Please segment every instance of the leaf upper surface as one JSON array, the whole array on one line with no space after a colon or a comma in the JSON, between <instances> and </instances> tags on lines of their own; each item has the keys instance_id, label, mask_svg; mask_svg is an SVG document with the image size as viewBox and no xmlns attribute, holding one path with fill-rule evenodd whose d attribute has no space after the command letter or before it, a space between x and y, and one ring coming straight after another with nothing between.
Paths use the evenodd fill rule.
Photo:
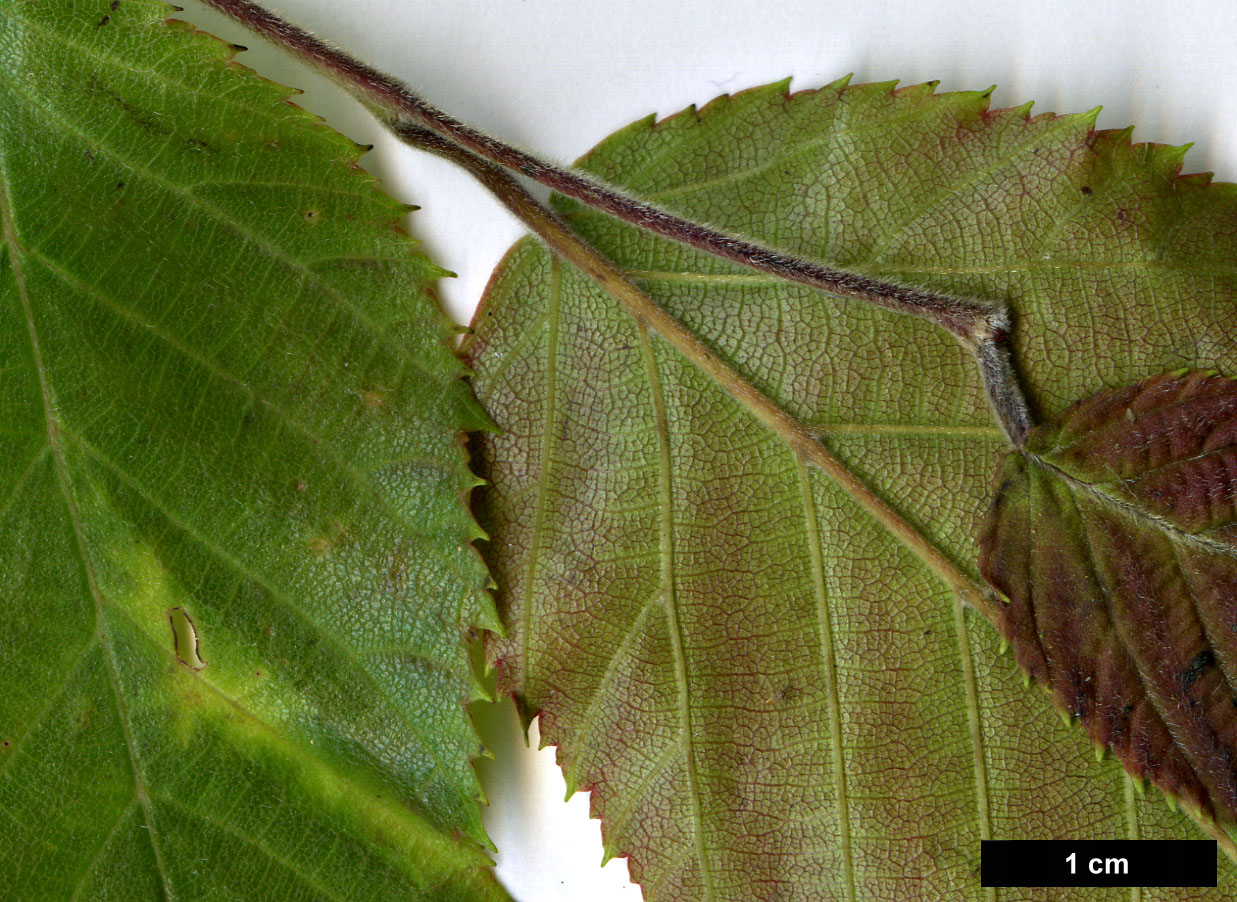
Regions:
<instances>
[{"instance_id":1,"label":"leaf upper surface","mask_svg":"<svg viewBox=\"0 0 1237 902\"><path fill-rule=\"evenodd\" d=\"M1143 799L1113 760L1097 764L1086 741L1025 688L992 631L829 477L804 465L740 406L584 279L529 242L514 247L491 283L470 348L478 393L505 432L478 442L489 489L481 510L509 637L490 646L504 688L517 692L559 754L571 787L591 789L609 854L625 855L649 899L994 899L977 881L980 838L1193 836L1196 828L1157 799ZM989 110L986 93L933 94L932 86L838 85L788 96L784 83L754 90L660 121L644 120L618 132L583 159L583 167L684 215L840 266L1009 304L1015 316L1015 361L1038 413L1050 415L1095 390L1180 366L1237 369L1237 352L1216 326L1233 316L1234 191L1179 175L1180 150L1129 144L1128 133L1094 132L1092 116L1029 116L1029 109ZM921 322L786 285L559 202L574 228L631 272L645 290L820 440L960 566L972 573L992 475L1004 450L970 358L952 339ZM1130 890L1080 890L1069 899L1131 899ZM1000 890L999 899L1034 899L1033 890ZM1173 899L1172 890L1144 889L1139 899ZM1197 898L1230 899L1224 888Z\"/></svg>"},{"instance_id":2,"label":"leaf upper surface","mask_svg":"<svg viewBox=\"0 0 1237 902\"><path fill-rule=\"evenodd\" d=\"M440 271L397 229L404 207L378 193L355 163L362 150L286 101L291 93L230 62L235 49L166 18L171 8L144 0L59 0L0 5L0 510L0 883L10 898L506 899L488 872L471 760L480 747L462 706L473 691L462 630L492 623L483 565L469 543L479 534L461 500L473 484L457 433L486 424L447 345L452 330L429 291Z\"/></svg>"}]
</instances>

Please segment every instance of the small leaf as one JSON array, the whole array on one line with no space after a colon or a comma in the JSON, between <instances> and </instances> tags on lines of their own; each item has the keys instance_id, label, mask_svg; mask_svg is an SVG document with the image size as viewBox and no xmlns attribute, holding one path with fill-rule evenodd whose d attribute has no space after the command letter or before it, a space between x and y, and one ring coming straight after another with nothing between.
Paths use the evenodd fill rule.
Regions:
<instances>
[{"instance_id":1,"label":"small leaf","mask_svg":"<svg viewBox=\"0 0 1237 902\"><path fill-rule=\"evenodd\" d=\"M230 62L234 49L166 18L171 8L148 0L44 0L0 4L0 834L0 893L20 899L505 899L488 871L471 759L480 747L462 706L473 690L462 629L494 622L463 496L477 482L467 469L457 433L486 423L446 343L454 330L434 305L429 285L442 273L396 227L406 208L383 196L356 165L359 148L286 101L291 93Z\"/></svg>"},{"instance_id":2,"label":"small leaf","mask_svg":"<svg viewBox=\"0 0 1237 902\"><path fill-rule=\"evenodd\" d=\"M1009 600L999 628L1014 646L1018 663L1048 690L1057 706L1080 720L1098 749L1111 748L1134 778L1147 778L1192 810L1229 828L1237 824L1237 381L1204 372L1154 377L1090 397L1029 434L1024 451L1012 453L1004 463L982 541L981 568L988 581Z\"/></svg>"},{"instance_id":3,"label":"small leaf","mask_svg":"<svg viewBox=\"0 0 1237 902\"><path fill-rule=\"evenodd\" d=\"M856 492L870 489L977 582L977 539L1006 440L992 422L972 357L949 336L919 320L831 298L658 239L573 203L557 201L570 226L627 270L650 297L822 443L855 477L848 483L804 464L787 443L594 285L531 243L516 245L497 272L475 324L476 389L505 432L477 441L488 488L481 513L508 635L489 644L503 689L514 692L558 752L570 787L590 789L609 855L624 855L650 900L992 899L977 879L981 838L1186 838L1198 829L1155 797L1141 800L1115 760L1095 763L1092 744L1021 683L1022 671L999 653L1000 636L858 502ZM581 160L582 167L678 214L849 269L1006 304L1012 313L1015 363L1036 413L1050 418L1076 398L1177 367L1237 369L1232 340L1237 239L1234 188L1179 174L1181 150L1129 143L1129 132L1094 131L1094 115L1031 115L1029 107L989 109L987 92L935 93L934 86L842 83L790 95L784 83L755 89L658 121L645 119L618 131ZM1109 890L1082 891L1070 900L1113 899ZM1175 900L1175 891L1144 890L1143 900ZM1232 883L1233 863L1222 859L1221 883ZM1231 899L1224 887L1194 898Z\"/></svg>"}]
</instances>

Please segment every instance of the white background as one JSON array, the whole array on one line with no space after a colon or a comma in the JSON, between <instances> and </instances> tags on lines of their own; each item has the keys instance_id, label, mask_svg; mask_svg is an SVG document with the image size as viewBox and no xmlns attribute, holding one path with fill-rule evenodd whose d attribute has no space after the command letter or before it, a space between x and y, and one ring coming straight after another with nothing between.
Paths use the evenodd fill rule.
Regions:
<instances>
[{"instance_id":1,"label":"white background","mask_svg":"<svg viewBox=\"0 0 1237 902\"><path fill-rule=\"evenodd\" d=\"M1224 2L941 0L907 3L886 0L628 0L624 3L555 0L268 0L271 8L401 79L458 117L550 158L569 162L614 129L649 113L667 114L714 96L793 75L795 88L815 87L849 72L858 80L941 81L941 90L984 88L997 83L994 105L1007 106L1035 99L1037 112L1075 112L1104 104L1099 127L1137 126L1136 139L1176 144L1197 142L1185 161L1187 171L1213 170L1221 180L1237 180L1237 5ZM588 820L586 794L563 804L564 785L549 750L525 749L509 705L478 715L478 725L499 759L479 766L491 803L486 822L499 851L497 873L519 902L634 902L641 897L620 859L602 869L598 822ZM384 180L387 192L423 207L408 225L440 263L459 275L440 287L451 314L465 322L502 251L522 232L515 222L446 163L406 150L381 133L343 94L217 16L192 5L180 16L252 49L241 60L277 81L307 89L301 103L356 140L377 145L364 164Z\"/></svg>"}]
</instances>

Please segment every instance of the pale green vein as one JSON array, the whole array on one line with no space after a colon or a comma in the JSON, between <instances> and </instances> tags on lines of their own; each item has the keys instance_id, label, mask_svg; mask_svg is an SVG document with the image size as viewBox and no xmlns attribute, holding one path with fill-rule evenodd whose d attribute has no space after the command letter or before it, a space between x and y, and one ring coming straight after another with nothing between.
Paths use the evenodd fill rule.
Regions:
<instances>
[{"instance_id":1,"label":"pale green vein","mask_svg":"<svg viewBox=\"0 0 1237 902\"><path fill-rule=\"evenodd\" d=\"M828 712L833 776L837 801L837 811L843 866L843 877L847 902L856 902L856 888L845 764L842 746L843 738L833 625L825 584L824 568L818 513L806 464L801 455L793 454L802 494L814 593L816 601L822 673L828 698Z\"/></svg>"},{"instance_id":2,"label":"pale green vein","mask_svg":"<svg viewBox=\"0 0 1237 902\"><path fill-rule=\"evenodd\" d=\"M279 854L255 837L247 835L226 822L194 808L170 796L159 794L152 795L155 800L175 807L191 817L209 824L231 836L245 845L251 846L271 861L281 867L292 876L302 881L324 897L339 900L345 899L321 883L317 876L304 870L291 861Z\"/></svg>"},{"instance_id":3,"label":"pale green vein","mask_svg":"<svg viewBox=\"0 0 1237 902\"><path fill-rule=\"evenodd\" d=\"M0 233L8 247L12 274L26 322L32 362L37 373L46 421L48 445L55 460L58 480L68 516L72 526L85 578L94 602L96 616L95 636L103 648L110 683L125 740L133 777L135 794L141 805L153 853L165 897L172 898L161 850L156 837L156 828L144 785L128 714L120 688L117 665L106 638L102 597L73 495L54 410L54 398L44 363L30 298L26 286L9 196L9 187L3 175L5 159L0 153Z\"/></svg>"},{"instance_id":4,"label":"pale green vein","mask_svg":"<svg viewBox=\"0 0 1237 902\"><path fill-rule=\"evenodd\" d=\"M416 846L416 853L398 859L399 868L414 882L418 881L420 873L411 871L406 865L411 861L430 864L453 857L450 852L460 850L462 841L446 835L429 824L422 815L409 805L400 804L396 813L405 820L394 839ZM329 761L290 739L279 729L204 677L205 671L189 671L181 666L177 673L190 675L196 685L231 711L234 717L241 718L258 729L282 750L289 759L298 759L305 767L331 767ZM132 617L130 613L112 601L100 596L100 601L129 623L136 635L171 665L178 661L170 645L155 640ZM392 844L376 837L362 841L374 852L383 858L392 848ZM194 811L160 793L150 793L148 798L163 802L170 802L222 826L222 822ZM263 845L228 826L228 830L262 851ZM369 787L360 784L351 796L357 798L368 796ZM484 869L479 866L468 873L472 879L484 879ZM352 781L350 775L331 772L331 776L341 782ZM455 876L447 865L444 869L448 878ZM239 797L234 802L239 807L246 803Z\"/></svg>"},{"instance_id":5,"label":"pale green vein","mask_svg":"<svg viewBox=\"0 0 1237 902\"><path fill-rule=\"evenodd\" d=\"M1007 441L1003 432L996 426L984 426L940 424L854 423L827 423L819 425L804 424L806 429L815 436L823 438L832 435L864 435L921 437L963 437Z\"/></svg>"},{"instance_id":6,"label":"pale green vein","mask_svg":"<svg viewBox=\"0 0 1237 902\"><path fill-rule=\"evenodd\" d=\"M655 761L645 766L639 782L633 787L624 789L625 800L620 808L606 812L602 825L605 843L605 858L603 864L615 854L618 837L636 811L643 798L643 793L682 749L679 743L671 741L659 754ZM686 852L691 855L693 851L689 845ZM647 894L650 887L643 885Z\"/></svg>"},{"instance_id":7,"label":"pale green vein","mask_svg":"<svg viewBox=\"0 0 1237 902\"><path fill-rule=\"evenodd\" d=\"M557 432L557 376L560 308L562 292L561 263L554 258L551 262L551 277L546 315L547 343L545 362L545 389L546 395L539 453L539 471L536 489L536 501L530 541L529 558L526 568L524 597L520 613L520 643L526 690L528 680L532 673L530 635L532 623L532 609L537 596L536 581L548 507L549 483L548 474L551 467Z\"/></svg>"},{"instance_id":8,"label":"pale green vein","mask_svg":"<svg viewBox=\"0 0 1237 902\"><path fill-rule=\"evenodd\" d=\"M915 108L903 113L863 125L842 125L814 138L801 142L754 165L733 171L711 179L704 179L667 189L641 194L642 198L649 201L658 201L677 196L694 193L742 181L796 157L819 146L826 146L837 143L840 138L847 138L866 133L880 131L920 117L923 110ZM823 88L813 92L818 94L829 89ZM634 181L637 173L625 180ZM601 215L590 209L589 213Z\"/></svg>"},{"instance_id":9,"label":"pale green vein","mask_svg":"<svg viewBox=\"0 0 1237 902\"><path fill-rule=\"evenodd\" d=\"M61 45L71 52L94 59L103 64L117 70L145 77L153 86L173 88L185 98L185 102L196 102L200 95L201 85L191 85L171 77L166 73L138 65L131 59L117 59L101 52L96 48L68 38L61 33L49 30L37 21L21 16L12 16L22 27L39 33L47 40ZM213 95L212 100L230 107L247 117L259 116L277 126L284 121L270 112L249 102L234 100L225 93L221 92ZM166 21L161 19L139 23L146 27L166 27ZM295 95L303 92L288 88L290 94ZM226 43L214 37L219 44ZM0 6L0 10L12 8Z\"/></svg>"},{"instance_id":10,"label":"pale green vein","mask_svg":"<svg viewBox=\"0 0 1237 902\"><path fill-rule=\"evenodd\" d=\"M960 663L965 691L969 736L973 762L978 824L981 841L992 839L988 780L979 707L979 696L974 671L973 656L967 631L965 607L956 593L951 593L954 627L957 635ZM997 895L995 887L987 887L986 898L991 902L995 902Z\"/></svg>"},{"instance_id":11,"label":"pale green vein","mask_svg":"<svg viewBox=\"0 0 1237 902\"><path fill-rule=\"evenodd\" d=\"M81 663L96 643L96 637L92 635L84 644L71 663L66 667L64 676L58 684L50 691L43 707L20 729L20 734L11 740L7 752L8 757L0 764L0 776L7 776L8 769L17 758L25 743L56 704L75 675Z\"/></svg>"},{"instance_id":12,"label":"pale green vein","mask_svg":"<svg viewBox=\"0 0 1237 902\"><path fill-rule=\"evenodd\" d=\"M638 615L614 650L601 677L593 691L585 710L574 730L577 742L582 743L590 737L596 718L602 710L603 702L609 697L605 692L617 675L622 663L629 655L634 642L644 630L650 612L654 610L658 601L664 601L659 593L650 597L642 607ZM573 790L578 783L578 772L583 755L578 751L565 763L564 774L569 790Z\"/></svg>"},{"instance_id":13,"label":"pale green vein","mask_svg":"<svg viewBox=\"0 0 1237 902\"><path fill-rule=\"evenodd\" d=\"M486 377L491 384L499 384L502 378L513 363L522 358L525 349L534 340L538 333L548 325L549 311L548 306L546 311L536 319L505 354L498 364Z\"/></svg>"},{"instance_id":14,"label":"pale green vein","mask_svg":"<svg viewBox=\"0 0 1237 902\"><path fill-rule=\"evenodd\" d=\"M669 424L661 380L647 325L637 321L636 326L646 367L658 438L659 494L662 504L659 532L662 584L669 638L673 656L678 691L681 735L693 828L693 838L704 893L702 902L712 902L715 896L711 870L705 842L699 780L696 766L688 665L685 657L683 628L679 615L674 554L674 507Z\"/></svg>"},{"instance_id":15,"label":"pale green vein","mask_svg":"<svg viewBox=\"0 0 1237 902\"><path fill-rule=\"evenodd\" d=\"M427 531L424 523L397 507L375 487L366 474L342 456L334 446L280 404L258 393L249 381L224 369L218 362L195 351L161 327L145 320L134 311L85 282L39 252L26 250L28 254L68 286L92 298L105 308L150 332L191 363L200 366L214 377L250 399L252 403L271 412L282 425L286 426L330 461L367 500L399 523L407 535L437 535ZM416 462L450 472L456 472L456 466L451 462L417 457ZM375 468L389 465L393 461L383 460Z\"/></svg>"},{"instance_id":16,"label":"pale green vein","mask_svg":"<svg viewBox=\"0 0 1237 902\"><path fill-rule=\"evenodd\" d=\"M167 180L139 162L128 160L105 146L102 140L89 134L67 120L43 100L24 91L10 79L0 73L0 81L7 83L14 94L23 97L32 109L41 111L44 117L112 161L144 177L151 183L195 206L250 245L260 249L274 261L291 271L303 275L305 283L318 289L341 309L348 311L378 344L386 347L401 361L412 366L428 380L444 387L457 381L457 375L432 373L403 346L394 339L334 285L305 263L291 256L265 238L249 229L219 208L173 182Z\"/></svg>"},{"instance_id":17,"label":"pale green vein","mask_svg":"<svg viewBox=\"0 0 1237 902\"><path fill-rule=\"evenodd\" d=\"M1103 597L1104 611L1109 623L1109 631L1121 650L1131 663L1146 701L1154 711L1165 731L1198 784L1211 792L1211 783L1203 778L1202 771L1194 756L1170 726L1170 721L1161 702L1152 691L1148 676L1144 672L1143 665L1132 651L1133 646L1124 619L1119 617L1115 608L1114 598L1120 596L1120 590L1113 587L1099 564L1100 557L1096 550L1091 521L1083 513L1073 487L1067 483L1066 488L1077 522L1082 526L1081 535L1085 543L1088 575Z\"/></svg>"},{"instance_id":18,"label":"pale green vein","mask_svg":"<svg viewBox=\"0 0 1237 902\"><path fill-rule=\"evenodd\" d=\"M445 765L439 750L439 742L431 740L413 714L396 701L389 688L382 684L374 674L359 661L356 649L325 628L301 606L297 604L280 588L272 584L263 575L255 573L226 550L179 517L153 496L120 467L79 435L63 430L63 434L71 438L78 447L143 499L154 511L236 573L255 582L307 625L328 644L332 645L359 673L364 674L376 693L400 716L403 723L420 741L422 746L439 767ZM425 777L426 783L433 776L432 772Z\"/></svg>"},{"instance_id":19,"label":"pale green vein","mask_svg":"<svg viewBox=\"0 0 1237 902\"><path fill-rule=\"evenodd\" d=\"M68 902L75 902L79 897L82 890L86 885L94 870L95 866L132 811L137 802L136 797L128 802L83 871L80 877L75 883L73 892Z\"/></svg>"},{"instance_id":20,"label":"pale green vein","mask_svg":"<svg viewBox=\"0 0 1237 902\"><path fill-rule=\"evenodd\" d=\"M1133 779L1129 774L1123 771L1121 775L1124 790L1125 812L1127 824L1127 838L1132 841L1139 841L1140 835ZM1142 888L1136 885L1131 888L1131 902L1142 902Z\"/></svg>"},{"instance_id":21,"label":"pale green vein","mask_svg":"<svg viewBox=\"0 0 1237 902\"><path fill-rule=\"evenodd\" d=\"M16 500L34 472L38 465L49 452L49 446L43 445L15 480L8 495L0 504L0 518L6 516L9 509Z\"/></svg>"},{"instance_id":22,"label":"pale green vein","mask_svg":"<svg viewBox=\"0 0 1237 902\"><path fill-rule=\"evenodd\" d=\"M1028 140L1003 152L1000 157L988 165L980 168L966 167L963 175L954 178L943 184L924 202L918 205L914 211L905 215L902 224L885 234L868 249L867 258L852 265L860 270L876 262L892 242L905 235L908 229L925 215L956 196L961 190L978 184L981 180L1009 167L1017 157L1037 147L1047 139L1062 131L1077 130L1080 116L1062 116L1043 131L1034 133Z\"/></svg>"}]
</instances>

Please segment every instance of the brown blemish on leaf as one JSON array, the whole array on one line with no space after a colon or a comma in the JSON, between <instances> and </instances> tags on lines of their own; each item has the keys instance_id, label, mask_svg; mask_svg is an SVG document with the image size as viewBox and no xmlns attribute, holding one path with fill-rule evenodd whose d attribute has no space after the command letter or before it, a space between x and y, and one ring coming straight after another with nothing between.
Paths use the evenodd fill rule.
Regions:
<instances>
[{"instance_id":1,"label":"brown blemish on leaf","mask_svg":"<svg viewBox=\"0 0 1237 902\"><path fill-rule=\"evenodd\" d=\"M369 409L377 409L383 407L385 403L385 396L381 391L375 390L363 390L360 394L360 400L365 407Z\"/></svg>"},{"instance_id":2,"label":"brown blemish on leaf","mask_svg":"<svg viewBox=\"0 0 1237 902\"><path fill-rule=\"evenodd\" d=\"M311 550L317 557L322 558L332 553L342 540L345 535L344 527L339 521L333 521L327 534L320 534L309 539L308 544Z\"/></svg>"}]
</instances>

